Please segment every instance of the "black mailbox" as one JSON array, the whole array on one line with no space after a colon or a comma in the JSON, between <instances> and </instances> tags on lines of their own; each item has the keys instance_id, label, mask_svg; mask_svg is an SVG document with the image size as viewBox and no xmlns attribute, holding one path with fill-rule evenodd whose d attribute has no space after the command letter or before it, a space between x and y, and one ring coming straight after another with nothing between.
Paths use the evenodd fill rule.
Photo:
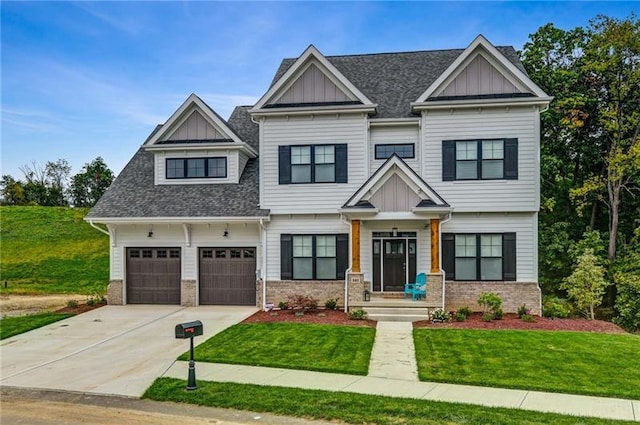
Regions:
<instances>
[{"instance_id":1,"label":"black mailbox","mask_svg":"<svg viewBox=\"0 0 640 425\"><path fill-rule=\"evenodd\" d=\"M175 328L175 337L179 339L185 339L203 335L203 326L202 322L198 320L199 321L188 322L176 325Z\"/></svg>"}]
</instances>

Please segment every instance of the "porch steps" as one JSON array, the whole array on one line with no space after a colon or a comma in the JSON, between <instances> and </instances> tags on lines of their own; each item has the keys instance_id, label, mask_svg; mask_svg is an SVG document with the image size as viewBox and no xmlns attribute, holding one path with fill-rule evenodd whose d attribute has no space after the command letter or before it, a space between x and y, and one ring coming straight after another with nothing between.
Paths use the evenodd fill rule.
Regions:
<instances>
[{"instance_id":1,"label":"porch steps","mask_svg":"<svg viewBox=\"0 0 640 425\"><path fill-rule=\"evenodd\" d=\"M400 293L400 297L395 296L391 297L385 296L384 298L379 296L372 297L370 301L363 301L353 302L349 305L351 310L360 308L366 311L369 319L380 321L411 322L423 320L427 320L431 312L438 308L441 308L441 305L430 304L423 300L418 300L404 299Z\"/></svg>"}]
</instances>

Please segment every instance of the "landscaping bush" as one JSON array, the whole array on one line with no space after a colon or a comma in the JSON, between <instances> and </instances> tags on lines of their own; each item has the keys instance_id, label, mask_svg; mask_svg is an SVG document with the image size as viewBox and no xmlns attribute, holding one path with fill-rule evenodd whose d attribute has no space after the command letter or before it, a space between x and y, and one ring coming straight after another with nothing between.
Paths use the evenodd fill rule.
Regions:
<instances>
[{"instance_id":1,"label":"landscaping bush","mask_svg":"<svg viewBox=\"0 0 640 425\"><path fill-rule=\"evenodd\" d=\"M338 307L337 306L338 299L329 298L325 303L325 307L330 310L334 310Z\"/></svg>"},{"instance_id":2,"label":"landscaping bush","mask_svg":"<svg viewBox=\"0 0 640 425\"><path fill-rule=\"evenodd\" d=\"M309 296L299 295L292 295L288 297L288 304L290 308L295 309L301 309L307 311L312 311L317 309L318 305L318 300L314 298Z\"/></svg>"},{"instance_id":3,"label":"landscaping bush","mask_svg":"<svg viewBox=\"0 0 640 425\"><path fill-rule=\"evenodd\" d=\"M543 316L547 318L566 318L572 315L572 309L568 301L564 299L557 297L545 297L543 301Z\"/></svg>"},{"instance_id":4,"label":"landscaping bush","mask_svg":"<svg viewBox=\"0 0 640 425\"><path fill-rule=\"evenodd\" d=\"M468 316L459 310L455 313L455 320L459 322L462 322L466 320Z\"/></svg>"},{"instance_id":5,"label":"landscaping bush","mask_svg":"<svg viewBox=\"0 0 640 425\"><path fill-rule=\"evenodd\" d=\"M526 308L526 305L523 304L523 305L519 307L517 313L519 318L521 318L525 315L529 315L530 313L530 309Z\"/></svg>"},{"instance_id":6,"label":"landscaping bush","mask_svg":"<svg viewBox=\"0 0 640 425\"><path fill-rule=\"evenodd\" d=\"M432 315L431 319L433 323L441 323L449 321L450 317L448 313L441 309L436 309L432 314Z\"/></svg>"},{"instance_id":7,"label":"landscaping bush","mask_svg":"<svg viewBox=\"0 0 640 425\"><path fill-rule=\"evenodd\" d=\"M520 317L523 322L526 322L535 323L536 321L534 317L528 314L524 314L520 316Z\"/></svg>"},{"instance_id":8,"label":"landscaping bush","mask_svg":"<svg viewBox=\"0 0 640 425\"><path fill-rule=\"evenodd\" d=\"M483 313L482 320L486 322L491 322L493 319L494 318L492 313L486 312L487 313Z\"/></svg>"},{"instance_id":9,"label":"landscaping bush","mask_svg":"<svg viewBox=\"0 0 640 425\"><path fill-rule=\"evenodd\" d=\"M367 314L365 310L361 309L356 309L358 310L353 310L348 313L350 319L357 320L363 320L367 318Z\"/></svg>"},{"instance_id":10,"label":"landscaping bush","mask_svg":"<svg viewBox=\"0 0 640 425\"><path fill-rule=\"evenodd\" d=\"M462 314L466 317L464 318L468 318L472 313L471 309L467 306L466 306L459 308L457 312Z\"/></svg>"},{"instance_id":11,"label":"landscaping bush","mask_svg":"<svg viewBox=\"0 0 640 425\"><path fill-rule=\"evenodd\" d=\"M76 300L69 300L67 303L67 307L71 308L75 308L78 307L78 301Z\"/></svg>"},{"instance_id":12,"label":"landscaping bush","mask_svg":"<svg viewBox=\"0 0 640 425\"><path fill-rule=\"evenodd\" d=\"M290 307L289 306L288 302L284 301L280 301L278 304L278 308L281 310L286 310Z\"/></svg>"},{"instance_id":13,"label":"landscaping bush","mask_svg":"<svg viewBox=\"0 0 640 425\"><path fill-rule=\"evenodd\" d=\"M502 299L498 294L491 292L482 292L477 302L483 309L483 320L485 315L490 314L493 319L500 320L503 316L503 312L501 308L502 303Z\"/></svg>"},{"instance_id":14,"label":"landscaping bush","mask_svg":"<svg viewBox=\"0 0 640 425\"><path fill-rule=\"evenodd\" d=\"M503 318L504 314L503 310L501 308L497 308L493 313L493 318L496 320L500 320Z\"/></svg>"}]
</instances>

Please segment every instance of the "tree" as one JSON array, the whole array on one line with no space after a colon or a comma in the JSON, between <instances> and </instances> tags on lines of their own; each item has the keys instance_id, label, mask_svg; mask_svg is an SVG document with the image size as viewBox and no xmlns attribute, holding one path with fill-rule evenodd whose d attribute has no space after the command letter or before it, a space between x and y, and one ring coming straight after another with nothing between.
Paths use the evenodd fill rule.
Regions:
<instances>
[{"instance_id":1,"label":"tree","mask_svg":"<svg viewBox=\"0 0 640 425\"><path fill-rule=\"evenodd\" d=\"M573 299L579 309L585 311L588 309L591 320L595 320L595 307L601 305L606 288L609 284L604 277L605 275L605 269L602 265L598 264L598 260L594 253L592 248L587 248L582 255L578 258L576 267L571 275L563 281L562 288L567 290L569 298Z\"/></svg>"},{"instance_id":2,"label":"tree","mask_svg":"<svg viewBox=\"0 0 640 425\"><path fill-rule=\"evenodd\" d=\"M73 176L71 180L70 192L73 204L79 207L92 207L101 197L112 182L114 177L113 173L106 165L101 157L97 157L92 162L85 164L81 172Z\"/></svg>"},{"instance_id":3,"label":"tree","mask_svg":"<svg viewBox=\"0 0 640 425\"><path fill-rule=\"evenodd\" d=\"M11 175L3 175L0 181L1 192L2 196L2 203L8 205L23 205L25 202L25 196L24 192L23 183L14 179Z\"/></svg>"},{"instance_id":4,"label":"tree","mask_svg":"<svg viewBox=\"0 0 640 425\"><path fill-rule=\"evenodd\" d=\"M621 206L624 200L623 192L632 195L639 189L640 161L640 22L633 14L623 21L599 15L591 24L592 37L585 49L585 62L583 66L587 86L592 97L596 99L599 125L605 162L602 173L590 178L580 187L571 191L573 198L580 201L591 195L606 190L606 196L599 197L609 210L609 229L608 257L611 262L615 259Z\"/></svg>"},{"instance_id":5,"label":"tree","mask_svg":"<svg viewBox=\"0 0 640 425\"><path fill-rule=\"evenodd\" d=\"M65 198L65 193L69 177L71 171L71 167L66 159L59 159L55 162L47 161L45 168L47 181L47 185L49 189L49 195L48 200L50 205L64 206L68 204Z\"/></svg>"}]
</instances>

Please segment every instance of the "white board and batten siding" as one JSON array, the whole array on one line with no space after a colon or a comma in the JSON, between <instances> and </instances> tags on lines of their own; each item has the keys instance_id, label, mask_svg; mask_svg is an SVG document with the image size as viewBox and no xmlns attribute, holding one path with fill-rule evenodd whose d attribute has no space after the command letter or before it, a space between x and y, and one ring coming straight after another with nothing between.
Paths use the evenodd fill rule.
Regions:
<instances>
[{"instance_id":1,"label":"white board and batten siding","mask_svg":"<svg viewBox=\"0 0 640 425\"><path fill-rule=\"evenodd\" d=\"M375 160L375 145L380 144L384 145L395 144L405 144L409 143L414 144L414 150L415 156L413 159L409 158L403 158L403 161L413 169L416 173L420 174L421 170L420 168L421 148L419 129L417 124L401 126L396 125L387 127L372 126L370 129L369 138L369 174L373 174L387 159Z\"/></svg>"},{"instance_id":2,"label":"white board and batten siding","mask_svg":"<svg viewBox=\"0 0 640 425\"><path fill-rule=\"evenodd\" d=\"M213 150L201 149L194 150L155 152L155 164L154 168L156 185L170 185L183 184L187 185L194 184L213 184L238 183L241 172L246 164L248 158L237 150ZM205 157L223 157L227 158L227 178L198 178L166 179L166 160L174 158L202 158Z\"/></svg>"},{"instance_id":3,"label":"white board and batten siding","mask_svg":"<svg viewBox=\"0 0 640 425\"><path fill-rule=\"evenodd\" d=\"M501 71L498 70L485 59L482 55L478 55L460 72L456 78L452 81L440 92L435 96L459 96L472 95L495 94L517 93L522 92L506 78Z\"/></svg>"},{"instance_id":4,"label":"white board and batten siding","mask_svg":"<svg viewBox=\"0 0 640 425\"><path fill-rule=\"evenodd\" d=\"M425 146L423 156L424 171L423 176L426 182L435 190L458 212L523 211L539 211L539 136L538 129L539 111L535 107L482 108L447 111L430 111L422 115L423 138ZM518 180L508 180L443 181L442 170L442 140L474 140L499 138L518 138Z\"/></svg>"},{"instance_id":5,"label":"white board and batten siding","mask_svg":"<svg viewBox=\"0 0 640 425\"><path fill-rule=\"evenodd\" d=\"M213 224L196 224L191 226L191 243L187 247L184 229L181 224L153 224L117 225L116 238L116 246L111 246L110 279L124 279L126 272L125 268L126 260L126 247L176 247L181 249L181 255L182 279L198 279L198 248L203 247L253 247L257 249L256 255L257 269L261 268L262 257L259 225L255 223L232 223L228 224L220 223ZM149 230L153 230L153 238L148 237ZM228 229L228 237L223 237L225 229Z\"/></svg>"},{"instance_id":6,"label":"white board and batten siding","mask_svg":"<svg viewBox=\"0 0 640 425\"><path fill-rule=\"evenodd\" d=\"M270 209L272 214L282 214L333 213L345 203L367 178L365 170L367 130L367 118L362 114L330 114L332 115L272 117L261 120L261 142L260 151L261 185L260 204L262 208ZM283 145L320 145L322 144L347 144L348 168L348 183L279 184L278 146Z\"/></svg>"},{"instance_id":7,"label":"white board and batten siding","mask_svg":"<svg viewBox=\"0 0 640 425\"><path fill-rule=\"evenodd\" d=\"M230 138L218 130L205 119L199 111L194 110L190 115L166 140L176 141L187 140L227 139Z\"/></svg>"},{"instance_id":8,"label":"white board and batten siding","mask_svg":"<svg viewBox=\"0 0 640 425\"><path fill-rule=\"evenodd\" d=\"M537 282L538 278L537 267L538 262L537 239L537 213L452 213L452 219L442 225L442 233L497 233L516 232L516 265L517 281L524 282Z\"/></svg>"},{"instance_id":9,"label":"white board and batten siding","mask_svg":"<svg viewBox=\"0 0 640 425\"><path fill-rule=\"evenodd\" d=\"M341 102L353 100L348 96L329 78L314 64L310 64L304 72L274 103L279 104L311 103L320 102Z\"/></svg>"},{"instance_id":10,"label":"white board and batten siding","mask_svg":"<svg viewBox=\"0 0 640 425\"><path fill-rule=\"evenodd\" d=\"M280 280L280 238L281 234L330 234L349 233L350 226L341 221L338 214L306 215L272 215L267 228L267 280Z\"/></svg>"}]
</instances>

